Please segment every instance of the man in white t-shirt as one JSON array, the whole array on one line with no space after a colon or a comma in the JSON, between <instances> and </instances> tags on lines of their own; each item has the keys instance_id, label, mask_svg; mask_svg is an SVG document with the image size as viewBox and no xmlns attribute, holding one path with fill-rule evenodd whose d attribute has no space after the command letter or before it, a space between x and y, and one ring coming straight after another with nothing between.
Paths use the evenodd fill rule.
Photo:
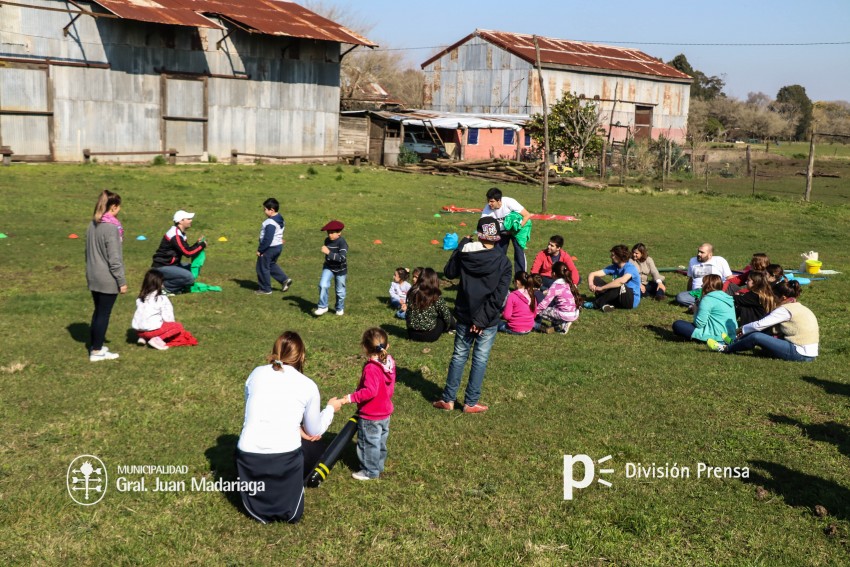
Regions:
<instances>
[{"instance_id":1,"label":"man in white t-shirt","mask_svg":"<svg viewBox=\"0 0 850 567\"><path fill-rule=\"evenodd\" d=\"M514 254L514 273L521 271L527 271L527 264L524 249L520 246L515 237L504 231L504 219L512 212L518 212L522 217L521 225L525 226L531 218L531 213L524 208L518 201L509 197L504 197L500 189L493 187L486 192L487 204L482 212L482 217L493 217L499 222L500 239L497 244L506 254L508 242L513 242Z\"/></svg>"},{"instance_id":2,"label":"man in white t-shirt","mask_svg":"<svg viewBox=\"0 0 850 567\"><path fill-rule=\"evenodd\" d=\"M704 243L698 248L697 256L691 258L687 269L688 281L688 290L700 290L702 286L702 280L704 276L712 274L719 275L723 281L727 280L734 275L729 266L728 262L724 258L713 255L713 246L709 243ZM677 293L676 302L683 306L690 307L696 305L696 297L689 291Z\"/></svg>"}]
</instances>

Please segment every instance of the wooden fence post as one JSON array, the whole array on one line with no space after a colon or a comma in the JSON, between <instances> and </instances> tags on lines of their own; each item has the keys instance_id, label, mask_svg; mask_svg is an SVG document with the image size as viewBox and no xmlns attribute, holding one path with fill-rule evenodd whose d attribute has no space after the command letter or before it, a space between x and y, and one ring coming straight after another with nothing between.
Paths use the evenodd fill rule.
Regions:
<instances>
[{"instance_id":1,"label":"wooden fence post","mask_svg":"<svg viewBox=\"0 0 850 567\"><path fill-rule=\"evenodd\" d=\"M810 201L813 174L815 146L814 147L815 132L812 131L810 143L808 162L806 178L806 185L804 199L806 202Z\"/></svg>"}]
</instances>

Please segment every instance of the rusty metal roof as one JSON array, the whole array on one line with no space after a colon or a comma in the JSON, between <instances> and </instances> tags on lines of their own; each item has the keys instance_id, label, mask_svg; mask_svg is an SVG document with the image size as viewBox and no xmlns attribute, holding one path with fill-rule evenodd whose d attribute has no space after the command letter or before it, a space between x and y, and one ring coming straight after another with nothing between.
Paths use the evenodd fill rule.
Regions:
<instances>
[{"instance_id":1,"label":"rusty metal roof","mask_svg":"<svg viewBox=\"0 0 850 567\"><path fill-rule=\"evenodd\" d=\"M157 23L221 29L220 25L209 17L218 16L251 33L313 39L374 47L376 45L364 37L293 2L270 0L91 0L120 18Z\"/></svg>"},{"instance_id":2,"label":"rusty metal roof","mask_svg":"<svg viewBox=\"0 0 850 567\"><path fill-rule=\"evenodd\" d=\"M690 76L638 50L583 42L537 36L540 50L541 66L546 67L561 66L618 72L636 73L680 81L692 81ZM532 64L536 64L536 56L533 35L485 30L477 30L421 64L423 68L475 37L479 37L499 47Z\"/></svg>"}]
</instances>

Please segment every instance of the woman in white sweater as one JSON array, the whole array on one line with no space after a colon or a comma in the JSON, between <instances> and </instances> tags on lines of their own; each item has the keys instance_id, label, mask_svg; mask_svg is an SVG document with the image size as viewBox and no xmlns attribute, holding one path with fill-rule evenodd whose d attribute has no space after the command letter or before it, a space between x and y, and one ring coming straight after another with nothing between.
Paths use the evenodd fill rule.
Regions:
<instances>
[{"instance_id":1,"label":"woman in white sweater","mask_svg":"<svg viewBox=\"0 0 850 567\"><path fill-rule=\"evenodd\" d=\"M300 521L304 508L304 457L302 451L302 439L317 440L327 429L340 405L330 403L321 411L318 386L309 378L302 374L305 352L303 341L297 333L286 331L276 340L268 364L254 369L245 383L245 417L236 452L237 471L240 481L255 482L256 491L240 493L248 515L263 523L278 521L293 523Z\"/></svg>"},{"instance_id":2,"label":"woman in white sweater","mask_svg":"<svg viewBox=\"0 0 850 567\"><path fill-rule=\"evenodd\" d=\"M759 345L768 356L788 361L807 362L814 361L818 355L819 335L819 327L816 317L808 308L797 302L801 292L800 284L795 280L778 282L774 288L779 300L779 306L762 319L743 326L737 332L737 338L727 346L713 340L708 341L709 348L723 352L734 353L753 349ZM773 327L778 327L780 336L776 337L763 331Z\"/></svg>"}]
</instances>

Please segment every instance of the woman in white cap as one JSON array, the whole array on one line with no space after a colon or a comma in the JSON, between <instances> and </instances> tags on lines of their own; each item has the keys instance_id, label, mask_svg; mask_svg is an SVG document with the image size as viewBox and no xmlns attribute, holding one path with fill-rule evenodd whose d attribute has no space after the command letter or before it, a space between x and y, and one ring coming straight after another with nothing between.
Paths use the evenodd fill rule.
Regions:
<instances>
[{"instance_id":1,"label":"woman in white cap","mask_svg":"<svg viewBox=\"0 0 850 567\"><path fill-rule=\"evenodd\" d=\"M206 246L204 235L193 245L189 245L186 239L185 233L191 226L195 213L179 210L173 216L174 225L164 235L157 250L153 256L152 268L159 270L164 275L164 289L171 294L180 293L195 282L189 264L180 264L183 256L193 259L203 252Z\"/></svg>"}]
</instances>

